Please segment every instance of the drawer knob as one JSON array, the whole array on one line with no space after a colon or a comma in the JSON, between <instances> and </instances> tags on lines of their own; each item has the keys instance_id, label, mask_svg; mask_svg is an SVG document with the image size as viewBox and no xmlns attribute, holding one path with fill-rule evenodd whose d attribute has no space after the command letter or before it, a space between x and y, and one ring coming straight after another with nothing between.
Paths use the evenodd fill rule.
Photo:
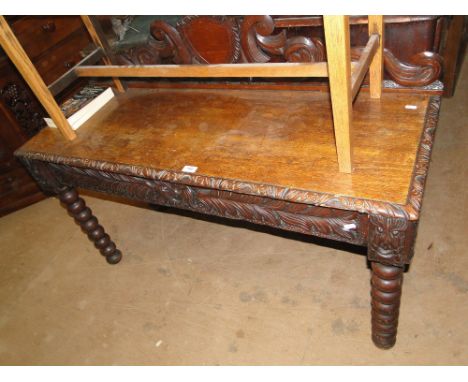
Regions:
<instances>
[{"instance_id":1,"label":"drawer knob","mask_svg":"<svg viewBox=\"0 0 468 382\"><path fill-rule=\"evenodd\" d=\"M74 66L74 62L72 61L66 61L64 64L65 68L69 69L73 67Z\"/></svg>"},{"instance_id":2,"label":"drawer knob","mask_svg":"<svg viewBox=\"0 0 468 382\"><path fill-rule=\"evenodd\" d=\"M56 26L54 22L47 22L47 23L42 25L42 27L43 31L51 33L55 31L56 30Z\"/></svg>"}]
</instances>

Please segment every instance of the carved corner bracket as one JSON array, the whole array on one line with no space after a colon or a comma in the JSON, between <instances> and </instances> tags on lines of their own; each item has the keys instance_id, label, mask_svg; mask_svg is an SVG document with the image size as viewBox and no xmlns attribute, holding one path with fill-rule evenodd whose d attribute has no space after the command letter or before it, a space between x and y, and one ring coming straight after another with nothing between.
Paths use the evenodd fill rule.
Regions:
<instances>
[{"instance_id":1,"label":"carved corner bracket","mask_svg":"<svg viewBox=\"0 0 468 382\"><path fill-rule=\"evenodd\" d=\"M369 214L369 221L368 244L368 260L390 265L399 266L401 267L410 263L413 256L416 227L417 222L408 220L403 218L388 217L379 215L375 215Z\"/></svg>"}]
</instances>

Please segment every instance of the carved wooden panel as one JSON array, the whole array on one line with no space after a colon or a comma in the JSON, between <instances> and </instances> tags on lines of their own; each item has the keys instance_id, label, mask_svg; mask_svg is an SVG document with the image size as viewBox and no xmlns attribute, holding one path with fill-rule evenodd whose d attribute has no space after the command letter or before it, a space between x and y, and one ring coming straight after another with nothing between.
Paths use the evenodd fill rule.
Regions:
<instances>
[{"instance_id":1,"label":"carved wooden panel","mask_svg":"<svg viewBox=\"0 0 468 382\"><path fill-rule=\"evenodd\" d=\"M241 51L239 33L237 20L233 17L223 16L186 16L178 24L177 28L192 58L192 63L209 63L216 64L230 62L239 62ZM210 38L206 39L206 32L209 33Z\"/></svg>"},{"instance_id":2,"label":"carved wooden panel","mask_svg":"<svg viewBox=\"0 0 468 382\"><path fill-rule=\"evenodd\" d=\"M281 29L276 26L275 19L270 16L257 16L230 17L224 16L185 16L175 27L161 20L155 20L151 25L151 34L146 45L132 48L118 54L119 62L125 64L152 64L159 63L176 64L225 63L248 62L260 63L273 62L317 62L326 60L326 50L322 37L313 36L309 33L300 35L289 32L287 19L281 19ZM422 51L412 55L405 61L400 60L392 50L385 49L385 69L389 77L399 85L417 87L429 85L440 77L442 66L442 57L431 51ZM358 60L362 47L356 46L353 50L353 58ZM294 27L293 19L289 26Z\"/></svg>"},{"instance_id":3,"label":"carved wooden panel","mask_svg":"<svg viewBox=\"0 0 468 382\"><path fill-rule=\"evenodd\" d=\"M367 216L356 212L312 206L306 204L289 202L263 197L210 189L169 182L150 179L87 168L87 169L29 160L22 157L23 162L38 182L42 188L50 192L57 193L65 186L74 187L81 187L150 203L186 209L210 215L225 217L231 219L242 220L286 230L357 244L365 244L367 237Z\"/></svg>"}]
</instances>

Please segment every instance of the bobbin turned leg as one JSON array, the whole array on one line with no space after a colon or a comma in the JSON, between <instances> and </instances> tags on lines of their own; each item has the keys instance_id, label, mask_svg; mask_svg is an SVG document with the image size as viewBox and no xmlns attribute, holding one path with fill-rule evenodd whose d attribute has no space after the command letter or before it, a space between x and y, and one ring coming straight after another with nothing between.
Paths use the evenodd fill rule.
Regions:
<instances>
[{"instance_id":1,"label":"bobbin turned leg","mask_svg":"<svg viewBox=\"0 0 468 382\"><path fill-rule=\"evenodd\" d=\"M372 339L377 347L385 349L391 348L396 342L397 329L404 268L412 260L417 223L404 218L375 215L369 215L368 252L368 258L371 263L372 272L371 285L372 307Z\"/></svg>"},{"instance_id":2,"label":"bobbin turned leg","mask_svg":"<svg viewBox=\"0 0 468 382\"><path fill-rule=\"evenodd\" d=\"M89 239L94 242L94 245L99 249L101 254L106 257L107 262L110 264L115 264L119 262L122 256L121 252L117 249L115 244L105 232L103 227L98 222L97 218L92 213L91 209L87 207L84 200L80 198L76 190L72 188L67 188L60 191L58 197L65 206L70 214L74 217L75 221L80 225L83 231L87 234Z\"/></svg>"},{"instance_id":3,"label":"bobbin turned leg","mask_svg":"<svg viewBox=\"0 0 468 382\"><path fill-rule=\"evenodd\" d=\"M403 269L399 267L373 262L371 266L372 268L371 286L372 308L372 339L375 345L380 348L387 349L393 347L396 341L401 292L402 291Z\"/></svg>"}]
</instances>

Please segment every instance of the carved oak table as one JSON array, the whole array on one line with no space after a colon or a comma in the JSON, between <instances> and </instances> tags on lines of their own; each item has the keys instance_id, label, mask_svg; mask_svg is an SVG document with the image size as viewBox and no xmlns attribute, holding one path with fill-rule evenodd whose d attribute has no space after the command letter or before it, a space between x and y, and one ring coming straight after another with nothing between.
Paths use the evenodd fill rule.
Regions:
<instances>
[{"instance_id":1,"label":"carved oak table","mask_svg":"<svg viewBox=\"0 0 468 382\"><path fill-rule=\"evenodd\" d=\"M339 173L336 158L329 93L299 90L254 90L231 86L231 88L133 90L120 94L77 131L78 138L73 141L64 141L57 130L46 128L16 152L43 190L57 194L70 213L110 264L121 261L122 254L76 191L77 187L118 195L145 202L191 210L206 214L241 220L368 247L368 259L371 263L372 339L379 348L390 348L395 344L404 267L411 261L440 102L439 96L429 92L387 89L380 100L371 99L364 90L359 94L354 107L354 168L352 174ZM193 166L198 169L193 173L183 171L185 166Z\"/></svg>"}]
</instances>

